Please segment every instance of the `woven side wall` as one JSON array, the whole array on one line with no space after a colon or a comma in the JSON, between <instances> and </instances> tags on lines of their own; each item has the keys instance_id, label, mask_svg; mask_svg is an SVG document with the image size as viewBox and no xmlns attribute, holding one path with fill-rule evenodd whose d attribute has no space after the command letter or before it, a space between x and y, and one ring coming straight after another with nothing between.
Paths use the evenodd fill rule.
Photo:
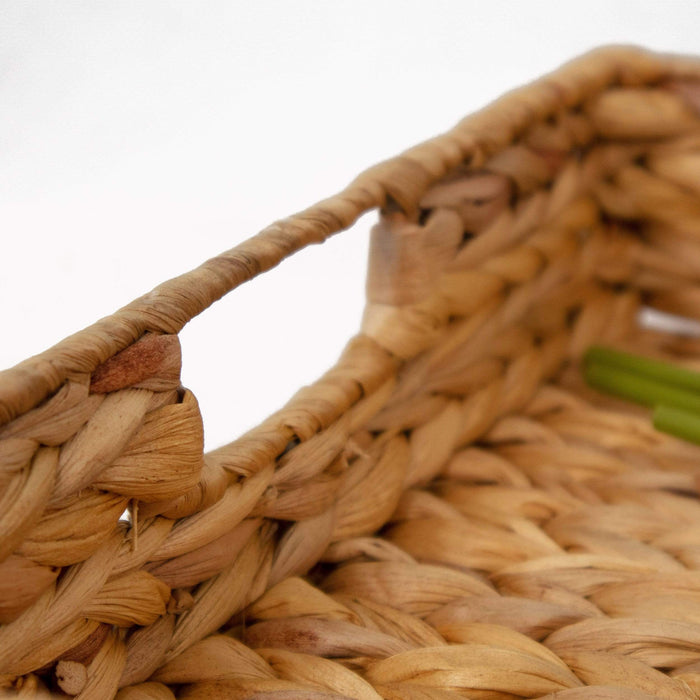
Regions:
<instances>
[{"instance_id":1,"label":"woven side wall","mask_svg":"<svg viewBox=\"0 0 700 700\"><path fill-rule=\"evenodd\" d=\"M635 318L642 303L697 317L700 214L700 68L692 61L611 49L581 60L466 120L453 131L361 176L348 190L162 288L56 348L0 376L0 684L32 696L44 686L82 697L123 698L293 698L501 698L526 697L696 697L700 634L696 618L700 513L695 496L698 450L656 433L632 409L599 398L581 386L575 362L592 342L611 342L693 364L700 355L697 343L639 329ZM367 306L361 333L349 343L335 368L258 428L227 446L203 456L201 419L193 393L180 387L178 328L224 292L309 242L321 240L375 204L383 210L373 234Z\"/></svg>"}]
</instances>

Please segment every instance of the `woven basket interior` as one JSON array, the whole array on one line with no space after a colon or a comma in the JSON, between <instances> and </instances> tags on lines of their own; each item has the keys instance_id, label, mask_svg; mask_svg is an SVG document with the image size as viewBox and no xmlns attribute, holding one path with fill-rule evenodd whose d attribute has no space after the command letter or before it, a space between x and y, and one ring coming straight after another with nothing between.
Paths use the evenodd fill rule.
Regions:
<instances>
[{"instance_id":1,"label":"woven basket interior","mask_svg":"<svg viewBox=\"0 0 700 700\"><path fill-rule=\"evenodd\" d=\"M253 240L246 256L228 253L184 281L171 301L163 291L30 362L0 375L0 687L0 691L25 698L66 697L148 700L228 698L239 700L417 700L546 698L633 699L700 697L700 448L654 430L649 411L586 388L579 363L587 348L599 342L700 370L700 339L640 325L640 310L649 307L688 317L700 317L700 66L692 60L614 49L590 54L466 119L454 130L364 174L344 192ZM180 385L179 327L195 312L180 306L223 293L213 275L251 276L292 251L291 237L321 240L375 204L381 211L372 235L364 322L334 368L255 430L203 456L203 428L195 394Z\"/></svg>"}]
</instances>

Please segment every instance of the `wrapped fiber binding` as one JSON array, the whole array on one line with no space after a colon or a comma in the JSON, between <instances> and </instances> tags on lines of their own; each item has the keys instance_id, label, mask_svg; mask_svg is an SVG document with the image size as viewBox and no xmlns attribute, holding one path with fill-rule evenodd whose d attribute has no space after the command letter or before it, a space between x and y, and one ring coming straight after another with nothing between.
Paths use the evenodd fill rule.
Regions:
<instances>
[{"instance_id":1,"label":"wrapped fiber binding","mask_svg":"<svg viewBox=\"0 0 700 700\"><path fill-rule=\"evenodd\" d=\"M270 227L248 241L150 293L34 358L0 374L0 693L23 698L65 697L146 700L217 698L272 700L405 700L557 698L561 700L695 698L700 694L700 449L654 430L646 413L584 387L578 363L588 346L601 342L690 366L700 363L700 340L642 327L636 320L642 306L700 317L700 61L616 46L591 53L467 118L453 130L365 172L339 194ZM226 446L203 455L203 430L195 394L180 385L179 330L221 296L300 249L349 227L368 209L380 210L372 235L365 319L333 368L260 426Z\"/></svg>"}]
</instances>

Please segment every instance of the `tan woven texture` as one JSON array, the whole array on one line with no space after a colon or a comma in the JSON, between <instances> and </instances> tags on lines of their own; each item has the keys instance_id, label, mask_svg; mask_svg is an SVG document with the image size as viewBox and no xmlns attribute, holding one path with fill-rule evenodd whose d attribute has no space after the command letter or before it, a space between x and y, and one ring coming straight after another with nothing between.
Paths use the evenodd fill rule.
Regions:
<instances>
[{"instance_id":1,"label":"tan woven texture","mask_svg":"<svg viewBox=\"0 0 700 700\"><path fill-rule=\"evenodd\" d=\"M587 390L577 361L589 345L602 342L700 368L700 341L641 328L636 314L644 306L700 317L700 62L627 48L608 48L585 56L469 117L452 131L362 174L346 190L263 232L0 376L0 694L130 700L205 699L511 700L517 698L689 700L700 696L700 448L654 431L646 412ZM346 228L372 207L381 211L372 235L364 322L334 368L259 427L226 446L203 455L203 428L195 395L180 385L179 330L220 296L301 248Z\"/></svg>"}]
</instances>

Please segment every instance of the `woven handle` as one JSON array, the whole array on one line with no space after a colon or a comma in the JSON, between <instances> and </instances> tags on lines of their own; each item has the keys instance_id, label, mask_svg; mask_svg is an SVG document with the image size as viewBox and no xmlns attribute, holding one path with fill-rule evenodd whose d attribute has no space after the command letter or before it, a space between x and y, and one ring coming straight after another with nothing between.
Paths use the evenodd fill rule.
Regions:
<instances>
[{"instance_id":1,"label":"woven handle","mask_svg":"<svg viewBox=\"0 0 700 700\"><path fill-rule=\"evenodd\" d=\"M193 270L163 283L148 293L85 329L67 338L46 351L0 373L0 426L35 406L59 387L72 372L90 372L113 355L130 345L147 332L177 334L185 324L226 294L310 244L323 242L336 233L350 227L364 213L389 201L406 208L416 199L416 187L423 189L464 157L460 149L452 149L442 153L438 138L427 147L439 156L429 173L416 154L408 153L369 169L339 193L293 216L276 222L245 242L207 261Z\"/></svg>"}]
</instances>

